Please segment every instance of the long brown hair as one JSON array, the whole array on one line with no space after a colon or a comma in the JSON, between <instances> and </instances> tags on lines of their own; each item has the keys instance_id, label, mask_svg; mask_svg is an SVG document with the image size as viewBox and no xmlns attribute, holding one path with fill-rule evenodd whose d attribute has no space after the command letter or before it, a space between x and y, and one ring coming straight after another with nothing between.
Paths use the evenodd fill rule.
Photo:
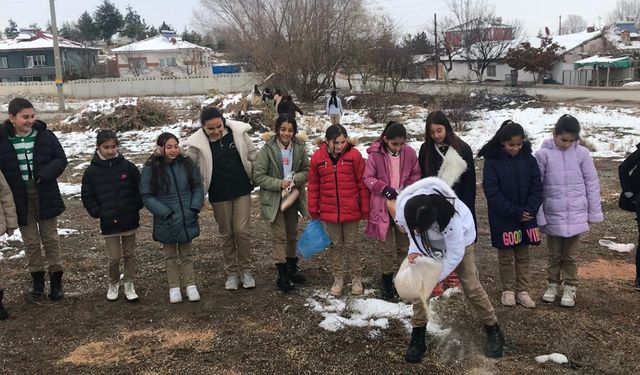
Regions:
<instances>
[{"instance_id":1,"label":"long brown hair","mask_svg":"<svg viewBox=\"0 0 640 375\"><path fill-rule=\"evenodd\" d=\"M427 116L425 130L425 140L426 148L425 152L426 162L426 176L432 176L437 174L437 168L435 163L436 155L437 154L435 141L430 137L430 125L435 124L444 125L446 132L446 143L460 154L461 140L455 133L446 115L441 111L433 111ZM421 160L422 164L425 161Z\"/></svg>"}]
</instances>

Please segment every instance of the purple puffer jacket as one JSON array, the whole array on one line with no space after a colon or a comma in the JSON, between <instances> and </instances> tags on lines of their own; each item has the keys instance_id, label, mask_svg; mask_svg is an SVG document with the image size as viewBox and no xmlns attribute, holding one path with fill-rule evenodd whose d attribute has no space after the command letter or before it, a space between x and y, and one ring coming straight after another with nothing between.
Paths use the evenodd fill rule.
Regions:
<instances>
[{"instance_id":1,"label":"purple puffer jacket","mask_svg":"<svg viewBox=\"0 0 640 375\"><path fill-rule=\"evenodd\" d=\"M598 175L588 149L579 145L578 141L572 146L566 150L561 150L555 143L553 139L546 139L536 156L543 183L543 203L537 215L537 221L543 233L554 236L571 237L586 232L589 228L588 224L603 221Z\"/></svg>"},{"instance_id":2,"label":"purple puffer jacket","mask_svg":"<svg viewBox=\"0 0 640 375\"><path fill-rule=\"evenodd\" d=\"M385 241L390 221L387 206L387 199L382 193L383 189L390 184L389 169L389 163L384 150L381 146L380 142L375 142L367 149L368 157L365 165L364 180L365 185L371 192L369 215L365 232L367 236L381 241ZM407 186L420 179L421 174L415 150L408 146L404 146L400 152L400 187L398 192Z\"/></svg>"}]
</instances>

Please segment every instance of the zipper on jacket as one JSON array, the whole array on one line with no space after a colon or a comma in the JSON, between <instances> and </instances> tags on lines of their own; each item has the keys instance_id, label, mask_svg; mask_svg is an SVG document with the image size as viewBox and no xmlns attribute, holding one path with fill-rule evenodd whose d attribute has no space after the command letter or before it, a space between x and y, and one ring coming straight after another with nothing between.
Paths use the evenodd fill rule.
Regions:
<instances>
[{"instance_id":1,"label":"zipper on jacket","mask_svg":"<svg viewBox=\"0 0 640 375\"><path fill-rule=\"evenodd\" d=\"M186 217L184 209L180 195L180 191L179 187L177 183L177 179L174 171L173 168L175 161L168 167L171 171L176 189L178 199L182 213L183 219L183 228L185 232L186 238L188 240L189 236L186 223Z\"/></svg>"},{"instance_id":2,"label":"zipper on jacket","mask_svg":"<svg viewBox=\"0 0 640 375\"><path fill-rule=\"evenodd\" d=\"M333 168L335 183L336 196L337 208L338 215L337 216L337 222L340 223L340 203L338 185L337 165L338 164L333 164Z\"/></svg>"}]
</instances>

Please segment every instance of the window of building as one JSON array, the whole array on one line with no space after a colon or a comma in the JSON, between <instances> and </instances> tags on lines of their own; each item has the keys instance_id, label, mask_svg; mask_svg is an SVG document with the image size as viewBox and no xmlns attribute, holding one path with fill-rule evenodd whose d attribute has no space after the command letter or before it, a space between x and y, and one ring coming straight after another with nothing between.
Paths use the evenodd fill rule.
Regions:
<instances>
[{"instance_id":1,"label":"window of building","mask_svg":"<svg viewBox=\"0 0 640 375\"><path fill-rule=\"evenodd\" d=\"M46 66L46 62L45 55L35 55L33 56L26 56L26 67L28 68L32 68L42 66Z\"/></svg>"},{"instance_id":2,"label":"window of building","mask_svg":"<svg viewBox=\"0 0 640 375\"><path fill-rule=\"evenodd\" d=\"M131 69L138 71L141 71L147 69L147 62L146 58L130 58L128 59Z\"/></svg>"},{"instance_id":3,"label":"window of building","mask_svg":"<svg viewBox=\"0 0 640 375\"><path fill-rule=\"evenodd\" d=\"M494 65L489 65L487 68L487 76L490 77L496 77L496 66Z\"/></svg>"},{"instance_id":4,"label":"window of building","mask_svg":"<svg viewBox=\"0 0 640 375\"><path fill-rule=\"evenodd\" d=\"M20 82L30 82L34 81L34 77L32 76L20 76L19 79Z\"/></svg>"},{"instance_id":5,"label":"window of building","mask_svg":"<svg viewBox=\"0 0 640 375\"><path fill-rule=\"evenodd\" d=\"M177 63L176 58L162 58L160 59L159 60L159 66L162 67L177 67Z\"/></svg>"},{"instance_id":6,"label":"window of building","mask_svg":"<svg viewBox=\"0 0 640 375\"><path fill-rule=\"evenodd\" d=\"M0 69L3 69L8 68L8 61L7 57L0 57Z\"/></svg>"}]
</instances>

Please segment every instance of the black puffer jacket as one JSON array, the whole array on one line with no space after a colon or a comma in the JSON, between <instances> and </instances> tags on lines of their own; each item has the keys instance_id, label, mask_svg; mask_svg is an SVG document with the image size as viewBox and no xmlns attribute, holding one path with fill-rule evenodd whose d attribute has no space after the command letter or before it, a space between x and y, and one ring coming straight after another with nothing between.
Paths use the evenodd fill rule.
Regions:
<instances>
[{"instance_id":1,"label":"black puffer jacket","mask_svg":"<svg viewBox=\"0 0 640 375\"><path fill-rule=\"evenodd\" d=\"M639 219L640 217L640 193L640 144L637 144L637 149L626 158L619 166L619 177L622 190L619 200L619 207L625 210L633 212L637 212ZM630 192L634 194L630 199L625 196L625 192Z\"/></svg>"},{"instance_id":2,"label":"black puffer jacket","mask_svg":"<svg viewBox=\"0 0 640 375\"><path fill-rule=\"evenodd\" d=\"M139 227L139 211L143 206L138 187L140 178L140 173L137 167L120 154L116 158L109 160L102 160L96 152L89 167L85 170L82 181L81 196L83 204L90 216L95 218L99 218L102 234L106 235L126 232Z\"/></svg>"},{"instance_id":3,"label":"black puffer jacket","mask_svg":"<svg viewBox=\"0 0 640 375\"><path fill-rule=\"evenodd\" d=\"M54 133L47 129L47 125L43 121L36 120L32 128L38 131L35 139L34 150L33 170L39 195L39 220L47 220L58 216L66 209L56 179L62 174L68 163L64 150ZM16 151L8 137L15 135L15 129L12 123L6 120L0 130L0 169L6 178L12 191L16 205L19 225L27 225L27 198L26 185L21 175Z\"/></svg>"}]
</instances>

